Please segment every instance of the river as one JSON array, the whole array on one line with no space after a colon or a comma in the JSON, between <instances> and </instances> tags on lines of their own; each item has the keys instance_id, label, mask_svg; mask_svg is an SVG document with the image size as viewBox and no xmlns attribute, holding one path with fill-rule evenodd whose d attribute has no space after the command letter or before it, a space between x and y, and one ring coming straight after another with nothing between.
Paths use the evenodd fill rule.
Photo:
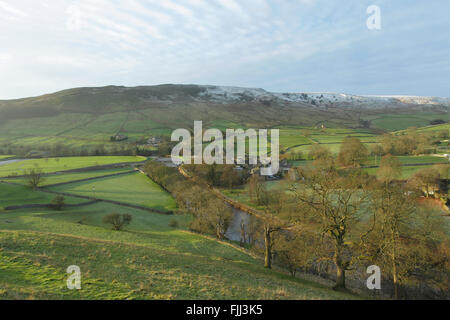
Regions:
<instances>
[{"instance_id":1,"label":"river","mask_svg":"<svg viewBox=\"0 0 450 320\"><path fill-rule=\"evenodd\" d=\"M241 237L241 222L243 221L245 226L249 225L250 219L250 215L247 213L243 211L233 207L224 201L225 204L231 208L233 213L233 217L227 231L225 235L226 238L232 241L240 241ZM169 163L168 161L161 161L164 165L172 167Z\"/></svg>"},{"instance_id":2,"label":"river","mask_svg":"<svg viewBox=\"0 0 450 320\"><path fill-rule=\"evenodd\" d=\"M240 241L241 237L241 226L242 220L246 226L249 224L250 219L250 215L247 213L238 209L232 207L233 215L232 221L231 222L225 235L227 239L234 241Z\"/></svg>"}]
</instances>

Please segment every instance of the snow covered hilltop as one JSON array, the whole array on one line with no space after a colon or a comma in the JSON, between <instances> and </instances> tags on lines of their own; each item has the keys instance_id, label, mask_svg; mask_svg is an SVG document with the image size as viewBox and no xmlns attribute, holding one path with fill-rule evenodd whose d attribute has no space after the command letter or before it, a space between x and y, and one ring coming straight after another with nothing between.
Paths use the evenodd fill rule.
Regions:
<instances>
[{"instance_id":1,"label":"snow covered hilltop","mask_svg":"<svg viewBox=\"0 0 450 320\"><path fill-rule=\"evenodd\" d=\"M257 100L264 101L278 100L289 103L302 103L320 106L332 106L343 105L373 108L380 107L384 108L387 105L397 106L406 105L433 105L450 107L450 98L410 96L362 96L339 93L277 93L271 92L258 88L249 88L222 86L213 86L207 85L198 87L202 89L199 97L204 98L217 103L228 103L248 101L248 102Z\"/></svg>"},{"instance_id":2,"label":"snow covered hilltop","mask_svg":"<svg viewBox=\"0 0 450 320\"><path fill-rule=\"evenodd\" d=\"M206 107L210 110L237 112L243 110L254 111L264 108L265 112L271 109L279 113L279 107L287 108L294 113L299 110L321 111L358 110L372 110L376 112L383 109L401 109L416 110L433 109L437 111L446 113L450 111L450 98L403 96L364 96L339 93L281 93L271 92L258 88L250 88L208 85L170 84L131 87L119 86L91 87L75 88L35 97L11 100L0 100L0 120L12 118L16 119L33 116L44 116L64 112L83 112L108 113L116 111L124 111L153 108L161 109L170 106L182 106L193 105Z\"/></svg>"}]
</instances>

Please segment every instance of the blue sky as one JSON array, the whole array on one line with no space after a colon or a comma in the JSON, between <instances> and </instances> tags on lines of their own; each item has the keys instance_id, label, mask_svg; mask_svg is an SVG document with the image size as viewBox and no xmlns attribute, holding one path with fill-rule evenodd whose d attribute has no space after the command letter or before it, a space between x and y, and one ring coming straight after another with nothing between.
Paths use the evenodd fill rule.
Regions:
<instances>
[{"instance_id":1,"label":"blue sky","mask_svg":"<svg viewBox=\"0 0 450 320\"><path fill-rule=\"evenodd\" d=\"M32 96L68 88L85 86L122 85L130 86L169 83L186 83L260 87L270 91L287 92L340 92L356 94L450 96L450 1L446 0L226 0L40 0L0 0L0 99ZM375 4L381 8L381 30L369 30L366 25L367 7Z\"/></svg>"}]
</instances>

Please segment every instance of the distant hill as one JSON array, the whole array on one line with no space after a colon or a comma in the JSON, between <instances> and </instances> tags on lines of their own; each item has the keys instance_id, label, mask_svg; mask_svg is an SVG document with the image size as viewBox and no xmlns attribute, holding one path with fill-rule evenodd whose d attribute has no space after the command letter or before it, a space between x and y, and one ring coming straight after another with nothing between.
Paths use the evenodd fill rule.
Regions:
<instances>
[{"instance_id":1,"label":"distant hill","mask_svg":"<svg viewBox=\"0 0 450 320\"><path fill-rule=\"evenodd\" d=\"M288 106L306 109L340 108L359 109L393 109L427 107L446 109L450 108L450 98L399 96L360 96L338 93L275 93L260 89L219 86L179 85L167 85L132 87L125 87L113 86L94 88L76 88L36 97L13 100L0 100L0 112L4 118L15 118L54 115L55 112L80 112L103 113L118 111L126 111L161 107L169 105L199 103L227 105L239 105L254 104L266 107L275 106L279 107Z\"/></svg>"},{"instance_id":2,"label":"distant hill","mask_svg":"<svg viewBox=\"0 0 450 320\"><path fill-rule=\"evenodd\" d=\"M426 126L433 122L438 123L450 122L450 98L388 96L359 96L336 93L275 93L260 89L203 85L166 85L131 87L113 86L94 88L76 88L36 97L12 100L0 100L0 145L25 145L29 148L37 145L61 143L82 147L88 144L101 144L120 133L128 137L127 144L151 136L169 135L174 128L191 128L194 120L203 120L205 127L212 127L220 129L242 127L267 128L284 126L311 127L324 125L328 128L362 128L376 131L405 129L410 126Z\"/></svg>"}]
</instances>

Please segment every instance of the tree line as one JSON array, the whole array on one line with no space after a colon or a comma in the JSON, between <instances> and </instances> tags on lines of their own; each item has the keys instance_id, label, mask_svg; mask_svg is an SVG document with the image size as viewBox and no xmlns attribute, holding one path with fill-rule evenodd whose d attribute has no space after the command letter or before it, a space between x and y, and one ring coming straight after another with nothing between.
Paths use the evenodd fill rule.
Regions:
<instances>
[{"instance_id":1,"label":"tree line","mask_svg":"<svg viewBox=\"0 0 450 320\"><path fill-rule=\"evenodd\" d=\"M184 213L189 214L193 217L189 224L189 229L196 232L207 234L215 236L219 239L224 239L232 218L232 211L230 207L210 192L207 183L190 181L180 174L176 168L171 168L155 161L148 161L144 166L143 170L151 179L173 195L177 203L179 213Z\"/></svg>"},{"instance_id":2,"label":"tree line","mask_svg":"<svg viewBox=\"0 0 450 320\"><path fill-rule=\"evenodd\" d=\"M394 297L399 298L409 289L416 287L423 287L441 297L446 296L448 290L450 246L448 232L448 217L444 217L441 211L418 203L417 198L425 194L423 188L417 188L416 182L406 183L398 180L401 170L398 162L391 160L396 157L388 156L382 162L378 177L370 176L360 169L339 167L333 157L317 159L311 166L292 169L288 179L279 190L267 190L262 179L255 177L250 178L248 191L252 202L256 205L263 206L264 216L262 226L264 244L265 266L270 268L273 261L285 266L294 275L297 270L316 273L334 271L335 289L346 289L346 276L349 271L358 271L361 276L365 271L364 266L376 265L381 268L384 279L391 282Z\"/></svg>"},{"instance_id":3,"label":"tree line","mask_svg":"<svg viewBox=\"0 0 450 320\"><path fill-rule=\"evenodd\" d=\"M11 143L0 144L0 154L16 155L22 157L48 157L85 156L104 156L123 155L123 156L130 155L148 155L141 153L149 152L131 144L114 145L100 144L93 144L78 146L66 145L62 143L54 143L56 144L48 143L39 146L31 145L18 145Z\"/></svg>"},{"instance_id":4,"label":"tree line","mask_svg":"<svg viewBox=\"0 0 450 320\"><path fill-rule=\"evenodd\" d=\"M359 167L367 164L369 156L376 156L380 157L388 154L396 156L409 155L420 155L436 153L438 146L444 141L449 139L449 130L444 129L438 131L420 132L415 128L411 128L399 134L389 133L382 135L377 143L372 144L369 148L356 137L347 136L343 141L337 159L337 163L342 166L346 166ZM285 156L290 160L295 161L304 159L317 160L324 159L331 156L330 150L325 146L317 143L312 145L307 153L303 153L300 151L294 151Z\"/></svg>"},{"instance_id":5,"label":"tree line","mask_svg":"<svg viewBox=\"0 0 450 320\"><path fill-rule=\"evenodd\" d=\"M259 207L263 215L257 219L253 217L246 225L241 225L241 245L247 245L264 256L264 265L270 269L274 263L287 269L294 277L298 271L329 275L334 271L335 289L344 290L347 286L347 274L364 276L366 266L375 264L381 268L384 281L391 283L393 296L397 298L403 297L415 287L443 298L448 290L450 246L447 228L448 222L438 209L418 203L418 197L428 195L417 175L408 182L400 181L401 165L395 157L388 155L383 158L377 177L371 176L357 168L341 168L333 157L323 158L314 161L309 167L293 168L279 188L268 190L264 178L250 174L247 183L250 201ZM158 162L148 162L143 170L155 181L174 195L180 212L190 214L193 218L188 227L193 231L213 235L220 239L224 238L232 218L232 210L208 190L208 168L199 166L190 173L199 174L194 181L184 178L176 168L169 168ZM225 168L215 167L217 178Z\"/></svg>"}]
</instances>

